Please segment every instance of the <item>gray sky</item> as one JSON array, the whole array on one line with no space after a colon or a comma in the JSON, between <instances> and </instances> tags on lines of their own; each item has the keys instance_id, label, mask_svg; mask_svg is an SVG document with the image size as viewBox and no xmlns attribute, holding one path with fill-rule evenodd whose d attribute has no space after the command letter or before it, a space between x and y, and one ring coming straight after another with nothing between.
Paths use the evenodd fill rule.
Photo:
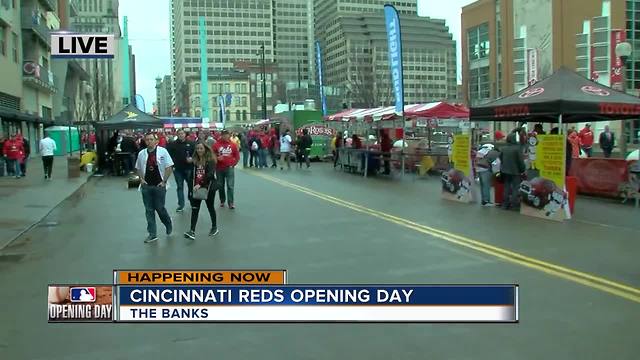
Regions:
<instances>
[{"instance_id":1,"label":"gray sky","mask_svg":"<svg viewBox=\"0 0 640 360\"><path fill-rule=\"evenodd\" d=\"M155 100L155 77L170 74L170 18L169 13L170 7L169 0L119 0L120 7L119 11L122 25L122 16L127 16L130 42L136 57L136 79L137 93L144 98L147 112L151 112L152 104ZM461 7L471 3L476 0L418 0L418 15L445 19L458 45L458 60L460 57L460 22ZM460 65L458 61L458 73L460 73ZM442 5L443 1L447 4Z\"/></svg>"}]
</instances>

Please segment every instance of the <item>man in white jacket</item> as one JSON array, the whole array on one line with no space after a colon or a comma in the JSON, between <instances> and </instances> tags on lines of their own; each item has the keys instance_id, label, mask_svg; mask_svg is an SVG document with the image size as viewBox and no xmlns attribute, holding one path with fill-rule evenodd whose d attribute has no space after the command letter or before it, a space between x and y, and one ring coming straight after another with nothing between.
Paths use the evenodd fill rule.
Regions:
<instances>
[{"instance_id":1,"label":"man in white jacket","mask_svg":"<svg viewBox=\"0 0 640 360\"><path fill-rule=\"evenodd\" d=\"M161 221L165 226L167 235L171 235L172 231L172 221L165 207L166 191L168 185L168 181L172 173L174 162L166 149L157 145L158 141L157 135L153 133L149 133L145 135L145 141L147 148L139 151L136 163L136 168L141 180L140 190L141 190L146 215L148 236L145 240L145 244L158 241L155 215L157 211Z\"/></svg>"},{"instance_id":2,"label":"man in white jacket","mask_svg":"<svg viewBox=\"0 0 640 360\"><path fill-rule=\"evenodd\" d=\"M44 176L45 180L50 180L52 171L53 163L53 159L54 154L57 149L56 144L54 140L50 138L48 131L44 138L40 140L39 145L39 149L42 159L44 171Z\"/></svg>"}]
</instances>

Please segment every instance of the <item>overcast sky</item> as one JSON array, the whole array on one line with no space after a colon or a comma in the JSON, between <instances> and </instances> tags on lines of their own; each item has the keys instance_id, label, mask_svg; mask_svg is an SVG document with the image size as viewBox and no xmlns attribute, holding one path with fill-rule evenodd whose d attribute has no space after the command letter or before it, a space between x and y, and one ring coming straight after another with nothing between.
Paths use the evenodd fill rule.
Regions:
<instances>
[{"instance_id":1,"label":"overcast sky","mask_svg":"<svg viewBox=\"0 0 640 360\"><path fill-rule=\"evenodd\" d=\"M152 111L152 105L155 100L155 78L170 74L170 19L169 15L170 7L169 0L120 0L120 16L127 16L130 44L136 57L136 81L137 93L143 97L147 112ZM460 57L460 20L461 8L476 0L418 0L418 9L419 15L445 19L458 45L458 60ZM458 61L458 70L461 65Z\"/></svg>"}]
</instances>

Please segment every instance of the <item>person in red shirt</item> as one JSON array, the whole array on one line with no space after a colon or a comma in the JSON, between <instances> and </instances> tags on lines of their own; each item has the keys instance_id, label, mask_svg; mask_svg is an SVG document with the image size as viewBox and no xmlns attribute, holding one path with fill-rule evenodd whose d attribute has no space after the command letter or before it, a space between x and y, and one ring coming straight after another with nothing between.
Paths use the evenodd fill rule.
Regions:
<instances>
[{"instance_id":1,"label":"person in red shirt","mask_svg":"<svg viewBox=\"0 0 640 360\"><path fill-rule=\"evenodd\" d=\"M20 165L24 157L24 146L22 140L17 133L14 136L7 140L5 142L3 146L3 152L6 159L8 169L15 169L14 172L16 178L19 178L23 176Z\"/></svg>"},{"instance_id":2,"label":"person in red shirt","mask_svg":"<svg viewBox=\"0 0 640 360\"><path fill-rule=\"evenodd\" d=\"M382 155L384 162L384 174L389 176L390 172L390 159L391 151L393 147L393 143L387 132L381 129L381 136L380 147Z\"/></svg>"},{"instance_id":3,"label":"person in red shirt","mask_svg":"<svg viewBox=\"0 0 640 360\"><path fill-rule=\"evenodd\" d=\"M234 209L234 169L240 158L239 151L237 145L230 140L230 133L226 130L222 130L221 139L213 145L213 149L214 153L217 157L216 174L218 181L218 185L220 200L221 202L220 207L224 207L225 202L228 200L228 205L230 209ZM225 182L226 184L226 193L225 190Z\"/></svg>"},{"instance_id":4,"label":"person in red shirt","mask_svg":"<svg viewBox=\"0 0 640 360\"><path fill-rule=\"evenodd\" d=\"M158 146L160 146L166 148L167 144L167 140L165 134L161 132L159 135Z\"/></svg>"},{"instance_id":5,"label":"person in red shirt","mask_svg":"<svg viewBox=\"0 0 640 360\"><path fill-rule=\"evenodd\" d=\"M259 150L259 155L260 163L261 167L266 168L268 167L267 162L267 156L269 149L271 146L271 138L268 134L266 130L260 134L260 138L262 146Z\"/></svg>"},{"instance_id":6,"label":"person in red shirt","mask_svg":"<svg viewBox=\"0 0 640 360\"><path fill-rule=\"evenodd\" d=\"M95 150L96 139L96 135L95 132L91 131L88 137L89 147L91 150Z\"/></svg>"},{"instance_id":7,"label":"person in red shirt","mask_svg":"<svg viewBox=\"0 0 640 360\"><path fill-rule=\"evenodd\" d=\"M588 157L592 157L592 148L594 141L594 134L591 128L591 124L587 123L584 128L580 131L578 135L580 140L581 147Z\"/></svg>"}]
</instances>

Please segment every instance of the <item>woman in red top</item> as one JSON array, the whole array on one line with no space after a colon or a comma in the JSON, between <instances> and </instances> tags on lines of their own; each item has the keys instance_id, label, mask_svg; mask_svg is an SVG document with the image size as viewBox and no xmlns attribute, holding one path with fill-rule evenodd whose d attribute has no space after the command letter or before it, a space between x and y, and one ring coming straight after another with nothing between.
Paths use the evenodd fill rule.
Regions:
<instances>
[{"instance_id":1,"label":"woman in red top","mask_svg":"<svg viewBox=\"0 0 640 360\"><path fill-rule=\"evenodd\" d=\"M201 142L196 145L193 157L193 168L192 177L193 185L192 190L189 194L189 198L192 208L190 230L184 233L184 237L195 241L195 232L200 208L203 200L193 198L193 192L201 188L208 188L208 195L205 201L211 220L211 229L208 236L213 236L218 234L216 215L214 204L216 185L215 173L216 169L217 157L208 146Z\"/></svg>"}]
</instances>

